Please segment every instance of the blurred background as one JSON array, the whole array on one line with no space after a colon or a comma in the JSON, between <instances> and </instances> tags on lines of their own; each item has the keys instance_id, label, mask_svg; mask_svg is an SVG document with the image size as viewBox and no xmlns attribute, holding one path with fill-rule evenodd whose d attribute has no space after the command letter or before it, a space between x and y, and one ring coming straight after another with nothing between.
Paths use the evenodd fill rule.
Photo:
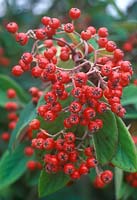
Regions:
<instances>
[{"instance_id":1,"label":"blurred background","mask_svg":"<svg viewBox=\"0 0 137 200\"><path fill-rule=\"evenodd\" d=\"M28 75L30 74L26 74L18 78L12 77L10 70L12 66L16 64L20 57L23 51L31 49L31 41L26 47L21 47L16 43L14 39L5 29L5 25L10 21L16 21L19 25L20 29L19 30L24 32L30 29L36 28L41 26L40 21L41 17L45 15L52 17L59 17L63 23L69 21L68 14L68 10L72 7L78 7L82 12L82 17L78 20L77 25L77 30L81 31L90 25L95 26L96 28L104 26L108 28L110 35L109 39L116 41L119 47L122 48L125 53L127 59L131 61L135 72L133 76L132 83L137 77L137 69L136 65L137 61L137 1L135 0L63 0L0 0L0 74L5 74L10 76L18 82L23 88L27 90L31 85L36 86L40 83ZM65 200L115 200L114 191L114 185L112 184L104 189L95 189L90 179L84 177L84 178L77 183L73 183L58 192L43 199L48 200L58 199ZM27 174L17 182L8 188L0 191L0 200L37 200L37 176L32 180Z\"/></svg>"}]
</instances>

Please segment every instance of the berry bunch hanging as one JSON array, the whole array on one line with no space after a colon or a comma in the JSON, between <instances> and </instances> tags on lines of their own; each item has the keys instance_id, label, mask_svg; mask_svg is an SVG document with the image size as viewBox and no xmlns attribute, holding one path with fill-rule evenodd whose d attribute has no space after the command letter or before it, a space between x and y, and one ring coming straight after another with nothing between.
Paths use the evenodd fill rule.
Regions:
<instances>
[{"instance_id":1,"label":"berry bunch hanging","mask_svg":"<svg viewBox=\"0 0 137 200\"><path fill-rule=\"evenodd\" d=\"M95 27L91 26L79 33L75 30L74 21L80 17L81 11L77 8L70 8L69 15L73 22L62 24L58 18L51 18L47 16L41 18L42 27L23 33L18 32L18 25L14 22L7 23L7 30L14 35L17 42L22 46L27 44L31 38L34 42L31 52L24 52L17 65L12 68L13 75L20 76L28 70L32 76L41 80L41 88L32 87L30 91L33 103L37 104L40 97L44 99L44 103L37 107L38 119L33 119L30 123L28 128L35 133L31 142L33 148L41 154L40 160L44 168L47 173L57 173L61 171L70 176L71 179L78 179L81 175L86 174L90 171L90 168L95 168L97 172L100 182L104 184L109 183L113 177L113 173L109 170L101 171L99 165L93 143L91 143L93 134L99 134L97 133L103 126L103 121L100 117L104 112L111 111L120 117L124 116L126 111L121 104L121 99L123 88L129 84L132 73L131 62L123 60L124 56L123 51L118 48L115 42L108 39L109 34L107 28L101 27L97 31ZM41 120L48 124L54 122L63 115L63 128L59 132L53 133L42 128ZM82 134L78 136L76 127L80 127Z\"/></svg>"}]
</instances>

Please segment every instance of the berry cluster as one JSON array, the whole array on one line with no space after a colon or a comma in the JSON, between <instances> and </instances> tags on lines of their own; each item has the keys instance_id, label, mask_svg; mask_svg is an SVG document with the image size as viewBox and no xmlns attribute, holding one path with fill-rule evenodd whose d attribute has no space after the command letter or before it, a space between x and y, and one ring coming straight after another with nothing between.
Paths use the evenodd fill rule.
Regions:
<instances>
[{"instance_id":1,"label":"berry cluster","mask_svg":"<svg viewBox=\"0 0 137 200\"><path fill-rule=\"evenodd\" d=\"M80 34L75 30L74 21L80 17L81 11L77 8L73 8L69 10L69 15L72 20L71 23L62 24L58 18L52 18L45 16L41 18L42 25L40 28L23 33L18 32L18 25L14 22L7 24L7 30L14 35L17 42L22 45L26 45L31 37L34 41L32 52L24 52L17 65L12 68L13 75L20 76L26 71L30 71L32 76L40 79L42 83L40 89L33 87L30 90L33 102L37 103L40 97L44 99L44 103L38 106L37 112L39 116L39 120L35 119L30 122L29 127L30 132L34 130L34 135L32 141L32 147L42 153L41 160L45 169L48 173L56 173L60 170L69 175L73 179L77 179L82 175L88 173L90 168L98 168L99 163L97 162L95 153L90 141L94 133L103 127L103 121L98 117L109 110L123 118L125 111L120 102L122 94L123 88L128 85L133 72L129 61L123 61L124 53L116 46L115 42L108 39L108 28L102 27L97 30L94 26L89 26L86 30L82 30ZM63 116L63 129L54 134L41 128L41 120L50 123L55 121L61 116ZM108 170L98 173L99 177L103 183L107 183L111 181L113 175L111 171ZM82 136L78 136L76 131L72 131L75 126L85 127ZM44 91L45 87L48 91ZM93 45L93 40L96 45Z\"/></svg>"},{"instance_id":2,"label":"berry cluster","mask_svg":"<svg viewBox=\"0 0 137 200\"><path fill-rule=\"evenodd\" d=\"M128 173L125 178L127 183L128 183L133 187L137 188L137 173Z\"/></svg>"}]
</instances>

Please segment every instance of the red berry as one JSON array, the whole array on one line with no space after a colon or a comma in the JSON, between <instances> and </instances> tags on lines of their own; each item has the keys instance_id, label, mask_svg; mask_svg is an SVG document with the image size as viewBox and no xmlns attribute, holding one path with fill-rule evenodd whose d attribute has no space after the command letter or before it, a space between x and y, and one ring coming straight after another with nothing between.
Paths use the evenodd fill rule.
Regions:
<instances>
[{"instance_id":1,"label":"red berry","mask_svg":"<svg viewBox=\"0 0 137 200\"><path fill-rule=\"evenodd\" d=\"M15 98L16 96L16 91L13 89L11 88L7 90L7 97L10 98Z\"/></svg>"},{"instance_id":2,"label":"red berry","mask_svg":"<svg viewBox=\"0 0 137 200\"><path fill-rule=\"evenodd\" d=\"M81 11L77 8L71 8L69 12L69 14L70 18L74 20L79 18L81 14Z\"/></svg>"},{"instance_id":3,"label":"red berry","mask_svg":"<svg viewBox=\"0 0 137 200\"><path fill-rule=\"evenodd\" d=\"M23 46L27 44L28 42L28 36L24 33L17 33L16 36L16 40L19 44Z\"/></svg>"},{"instance_id":4,"label":"red berry","mask_svg":"<svg viewBox=\"0 0 137 200\"><path fill-rule=\"evenodd\" d=\"M108 32L107 28L103 27L102 27L98 29L98 33L99 37L107 37L108 36Z\"/></svg>"},{"instance_id":5,"label":"red berry","mask_svg":"<svg viewBox=\"0 0 137 200\"><path fill-rule=\"evenodd\" d=\"M23 53L22 57L21 57L24 63L26 64L30 64L32 62L33 58L31 53L27 52L26 52L24 53Z\"/></svg>"},{"instance_id":6,"label":"red berry","mask_svg":"<svg viewBox=\"0 0 137 200\"><path fill-rule=\"evenodd\" d=\"M32 160L31 160L27 162L27 168L32 171L36 169L36 162Z\"/></svg>"},{"instance_id":7,"label":"red berry","mask_svg":"<svg viewBox=\"0 0 137 200\"><path fill-rule=\"evenodd\" d=\"M71 179L79 179L80 178L80 174L78 170L76 170L71 174L70 178L71 176Z\"/></svg>"},{"instance_id":8,"label":"red berry","mask_svg":"<svg viewBox=\"0 0 137 200\"><path fill-rule=\"evenodd\" d=\"M74 25L72 23L68 23L64 25L64 31L68 33L72 33L74 30Z\"/></svg>"},{"instance_id":9,"label":"red berry","mask_svg":"<svg viewBox=\"0 0 137 200\"><path fill-rule=\"evenodd\" d=\"M25 147L24 152L25 155L28 156L32 156L34 152L33 148L29 146L27 147Z\"/></svg>"},{"instance_id":10,"label":"red berry","mask_svg":"<svg viewBox=\"0 0 137 200\"><path fill-rule=\"evenodd\" d=\"M40 121L38 119L34 119L29 123L29 127L33 130L38 130L40 127Z\"/></svg>"},{"instance_id":11,"label":"red berry","mask_svg":"<svg viewBox=\"0 0 137 200\"><path fill-rule=\"evenodd\" d=\"M87 29L86 31L82 31L81 33L81 37L82 39L87 41L88 40L91 38L91 34L90 30Z\"/></svg>"},{"instance_id":12,"label":"red berry","mask_svg":"<svg viewBox=\"0 0 137 200\"><path fill-rule=\"evenodd\" d=\"M109 170L106 170L100 174L100 179L101 179L103 183L107 183L111 182L111 181L113 177L113 173Z\"/></svg>"},{"instance_id":13,"label":"red berry","mask_svg":"<svg viewBox=\"0 0 137 200\"><path fill-rule=\"evenodd\" d=\"M3 132L1 135L1 139L5 141L8 141L10 138L10 134L7 132Z\"/></svg>"},{"instance_id":14,"label":"red berry","mask_svg":"<svg viewBox=\"0 0 137 200\"><path fill-rule=\"evenodd\" d=\"M53 149L55 144L54 141L54 139L52 138L48 138L45 140L44 141L43 145L44 149L49 150Z\"/></svg>"},{"instance_id":15,"label":"red berry","mask_svg":"<svg viewBox=\"0 0 137 200\"><path fill-rule=\"evenodd\" d=\"M16 33L18 30L18 26L15 22L11 22L7 24L6 27L7 31L11 33Z\"/></svg>"},{"instance_id":16,"label":"red berry","mask_svg":"<svg viewBox=\"0 0 137 200\"><path fill-rule=\"evenodd\" d=\"M69 132L67 133L66 133L64 137L66 142L69 143L74 143L76 138L76 137L73 132Z\"/></svg>"},{"instance_id":17,"label":"red berry","mask_svg":"<svg viewBox=\"0 0 137 200\"><path fill-rule=\"evenodd\" d=\"M21 66L19 65L17 65L13 67L12 70L12 74L15 76L21 76L22 75L24 71L23 71Z\"/></svg>"},{"instance_id":18,"label":"red berry","mask_svg":"<svg viewBox=\"0 0 137 200\"><path fill-rule=\"evenodd\" d=\"M64 167L64 173L70 175L74 173L75 169L74 165L69 163L67 164L65 164Z\"/></svg>"}]
</instances>

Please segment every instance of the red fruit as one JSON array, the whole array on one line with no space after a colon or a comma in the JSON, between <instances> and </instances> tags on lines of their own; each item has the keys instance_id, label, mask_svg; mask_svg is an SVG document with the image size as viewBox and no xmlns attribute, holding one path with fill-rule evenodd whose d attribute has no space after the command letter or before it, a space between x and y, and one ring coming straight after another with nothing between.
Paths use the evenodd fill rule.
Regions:
<instances>
[{"instance_id":1,"label":"red fruit","mask_svg":"<svg viewBox=\"0 0 137 200\"><path fill-rule=\"evenodd\" d=\"M104 48L106 44L108 41L109 40L105 37L101 37L98 39L98 43L100 47Z\"/></svg>"},{"instance_id":2,"label":"red fruit","mask_svg":"<svg viewBox=\"0 0 137 200\"><path fill-rule=\"evenodd\" d=\"M97 122L96 121L92 121L88 124L88 128L91 133L94 133L98 131L99 130L99 126Z\"/></svg>"},{"instance_id":3,"label":"red fruit","mask_svg":"<svg viewBox=\"0 0 137 200\"><path fill-rule=\"evenodd\" d=\"M69 157L67 153L63 151L60 151L57 155L57 157L59 161L59 162L64 163L66 163L67 162Z\"/></svg>"},{"instance_id":4,"label":"red fruit","mask_svg":"<svg viewBox=\"0 0 137 200\"><path fill-rule=\"evenodd\" d=\"M93 119L96 115L96 113L94 109L89 107L88 107L83 111L83 115L86 119L90 120Z\"/></svg>"},{"instance_id":5,"label":"red fruit","mask_svg":"<svg viewBox=\"0 0 137 200\"><path fill-rule=\"evenodd\" d=\"M86 29L89 30L90 30L90 31L93 36L96 32L96 31L95 27L91 26L90 26Z\"/></svg>"},{"instance_id":6,"label":"red fruit","mask_svg":"<svg viewBox=\"0 0 137 200\"><path fill-rule=\"evenodd\" d=\"M107 37L108 36L108 32L107 28L103 27L102 27L98 29L98 33L99 37Z\"/></svg>"},{"instance_id":7,"label":"red fruit","mask_svg":"<svg viewBox=\"0 0 137 200\"><path fill-rule=\"evenodd\" d=\"M66 142L69 143L74 143L76 139L76 138L75 134L73 132L70 132L66 133L64 137Z\"/></svg>"},{"instance_id":8,"label":"red fruit","mask_svg":"<svg viewBox=\"0 0 137 200\"><path fill-rule=\"evenodd\" d=\"M76 74L74 78L75 84L77 87L81 87L86 84L87 80L88 79L86 74L84 72L80 72Z\"/></svg>"},{"instance_id":9,"label":"red fruit","mask_svg":"<svg viewBox=\"0 0 137 200\"><path fill-rule=\"evenodd\" d=\"M55 147L58 151L62 151L64 147L64 139L57 139L55 143Z\"/></svg>"},{"instance_id":10,"label":"red fruit","mask_svg":"<svg viewBox=\"0 0 137 200\"><path fill-rule=\"evenodd\" d=\"M91 157L93 156L93 148L92 147L89 147L85 148L84 152L86 156Z\"/></svg>"},{"instance_id":11,"label":"red fruit","mask_svg":"<svg viewBox=\"0 0 137 200\"><path fill-rule=\"evenodd\" d=\"M47 26L48 24L49 26L50 17L49 17L46 16L42 17L41 21L43 25Z\"/></svg>"},{"instance_id":12,"label":"red fruit","mask_svg":"<svg viewBox=\"0 0 137 200\"><path fill-rule=\"evenodd\" d=\"M7 132L3 132L1 135L1 139L5 141L8 141L10 138L10 134Z\"/></svg>"},{"instance_id":13,"label":"red fruit","mask_svg":"<svg viewBox=\"0 0 137 200\"><path fill-rule=\"evenodd\" d=\"M125 42L123 46L123 50L127 51L128 52L132 51L133 47L132 43L128 42Z\"/></svg>"},{"instance_id":14,"label":"red fruit","mask_svg":"<svg viewBox=\"0 0 137 200\"><path fill-rule=\"evenodd\" d=\"M78 158L78 152L77 151L73 151L69 153L69 161L72 162L76 162Z\"/></svg>"},{"instance_id":15,"label":"red fruit","mask_svg":"<svg viewBox=\"0 0 137 200\"><path fill-rule=\"evenodd\" d=\"M40 28L42 29L37 29L35 33L36 34L36 38L40 40L41 40L45 39L46 35L46 33L45 29L44 29Z\"/></svg>"},{"instance_id":16,"label":"red fruit","mask_svg":"<svg viewBox=\"0 0 137 200\"><path fill-rule=\"evenodd\" d=\"M94 187L99 188L104 188L105 184L104 181L103 183L99 176L97 176L94 181Z\"/></svg>"},{"instance_id":17,"label":"red fruit","mask_svg":"<svg viewBox=\"0 0 137 200\"><path fill-rule=\"evenodd\" d=\"M81 110L82 107L80 103L78 102L72 102L69 107L70 112L77 113Z\"/></svg>"},{"instance_id":18,"label":"red fruit","mask_svg":"<svg viewBox=\"0 0 137 200\"><path fill-rule=\"evenodd\" d=\"M60 20L56 18L51 18L49 22L49 26L54 29L58 29L60 26Z\"/></svg>"},{"instance_id":19,"label":"red fruit","mask_svg":"<svg viewBox=\"0 0 137 200\"><path fill-rule=\"evenodd\" d=\"M41 76L42 72L42 69L40 67L36 66L37 67L33 67L31 71L32 76L36 77L36 78Z\"/></svg>"},{"instance_id":20,"label":"red fruit","mask_svg":"<svg viewBox=\"0 0 137 200\"><path fill-rule=\"evenodd\" d=\"M95 168L96 164L97 164L97 160L94 158L88 158L86 161L86 166L89 168Z\"/></svg>"},{"instance_id":21,"label":"red fruit","mask_svg":"<svg viewBox=\"0 0 137 200\"><path fill-rule=\"evenodd\" d=\"M80 178L80 174L78 170L76 170L71 174L70 178L71 176L71 179L79 179Z\"/></svg>"},{"instance_id":22,"label":"red fruit","mask_svg":"<svg viewBox=\"0 0 137 200\"><path fill-rule=\"evenodd\" d=\"M106 50L109 52L113 52L116 48L117 47L114 41L108 41L105 46Z\"/></svg>"},{"instance_id":23,"label":"red fruit","mask_svg":"<svg viewBox=\"0 0 137 200\"><path fill-rule=\"evenodd\" d=\"M29 91L33 97L37 97L38 95L39 89L36 87L31 87L29 90Z\"/></svg>"},{"instance_id":24,"label":"red fruit","mask_svg":"<svg viewBox=\"0 0 137 200\"><path fill-rule=\"evenodd\" d=\"M56 114L55 113L51 111L48 111L44 113L44 119L47 121L51 121L51 122L55 120L56 118Z\"/></svg>"},{"instance_id":25,"label":"red fruit","mask_svg":"<svg viewBox=\"0 0 137 200\"><path fill-rule=\"evenodd\" d=\"M79 168L79 171L80 175L84 175L88 174L89 170L86 165L85 163L82 163Z\"/></svg>"},{"instance_id":26,"label":"red fruit","mask_svg":"<svg viewBox=\"0 0 137 200\"><path fill-rule=\"evenodd\" d=\"M74 165L69 163L67 164L65 164L64 167L64 173L70 175L74 173L75 169Z\"/></svg>"},{"instance_id":27,"label":"red fruit","mask_svg":"<svg viewBox=\"0 0 137 200\"><path fill-rule=\"evenodd\" d=\"M23 54L21 58L25 64L30 64L32 62L33 58L31 53L27 52L23 53Z\"/></svg>"},{"instance_id":28,"label":"red fruit","mask_svg":"<svg viewBox=\"0 0 137 200\"><path fill-rule=\"evenodd\" d=\"M15 98L16 96L16 91L13 89L11 88L7 90L7 97L10 98Z\"/></svg>"},{"instance_id":29,"label":"red fruit","mask_svg":"<svg viewBox=\"0 0 137 200\"><path fill-rule=\"evenodd\" d=\"M17 33L16 36L16 38L15 38L18 43L23 46L27 44L28 43L28 39L29 39L27 35L24 33Z\"/></svg>"},{"instance_id":30,"label":"red fruit","mask_svg":"<svg viewBox=\"0 0 137 200\"><path fill-rule=\"evenodd\" d=\"M78 19L80 17L81 13L81 11L77 8L71 8L69 12L69 15L72 20Z\"/></svg>"},{"instance_id":31,"label":"red fruit","mask_svg":"<svg viewBox=\"0 0 137 200\"><path fill-rule=\"evenodd\" d=\"M18 107L17 103L13 102L7 102L5 105L6 110L10 111L14 111L18 109Z\"/></svg>"},{"instance_id":32,"label":"red fruit","mask_svg":"<svg viewBox=\"0 0 137 200\"><path fill-rule=\"evenodd\" d=\"M55 143L53 138L47 138L46 140L45 138L43 145L44 149L48 150L52 150L54 147Z\"/></svg>"},{"instance_id":33,"label":"red fruit","mask_svg":"<svg viewBox=\"0 0 137 200\"><path fill-rule=\"evenodd\" d=\"M86 31L82 31L81 33L81 37L83 40L87 40L86 41L90 39L92 35L91 34L90 30L87 29Z\"/></svg>"},{"instance_id":34,"label":"red fruit","mask_svg":"<svg viewBox=\"0 0 137 200\"><path fill-rule=\"evenodd\" d=\"M7 24L6 27L7 31L11 33L16 33L18 30L18 26L15 22L11 22Z\"/></svg>"},{"instance_id":35,"label":"red fruit","mask_svg":"<svg viewBox=\"0 0 137 200\"><path fill-rule=\"evenodd\" d=\"M105 76L109 76L112 72L112 66L110 64L106 64L102 66L101 71L102 75Z\"/></svg>"},{"instance_id":36,"label":"red fruit","mask_svg":"<svg viewBox=\"0 0 137 200\"><path fill-rule=\"evenodd\" d=\"M74 25L72 23L68 23L64 25L64 31L68 33L72 33L74 30Z\"/></svg>"},{"instance_id":37,"label":"red fruit","mask_svg":"<svg viewBox=\"0 0 137 200\"><path fill-rule=\"evenodd\" d=\"M54 103L57 99L57 97L54 92L47 92L44 96L44 98L47 104L48 103Z\"/></svg>"},{"instance_id":38,"label":"red fruit","mask_svg":"<svg viewBox=\"0 0 137 200\"><path fill-rule=\"evenodd\" d=\"M24 152L25 155L28 156L32 156L34 152L33 148L29 146L27 147L25 147Z\"/></svg>"},{"instance_id":39,"label":"red fruit","mask_svg":"<svg viewBox=\"0 0 137 200\"><path fill-rule=\"evenodd\" d=\"M40 121L38 119L34 119L29 123L29 127L33 130L38 130L40 127Z\"/></svg>"},{"instance_id":40,"label":"red fruit","mask_svg":"<svg viewBox=\"0 0 137 200\"><path fill-rule=\"evenodd\" d=\"M17 65L13 67L12 70L12 74L15 76L21 76L22 75L24 71L23 71L21 66L19 65Z\"/></svg>"},{"instance_id":41,"label":"red fruit","mask_svg":"<svg viewBox=\"0 0 137 200\"><path fill-rule=\"evenodd\" d=\"M36 169L36 162L32 160L31 160L27 162L27 168L32 171Z\"/></svg>"},{"instance_id":42,"label":"red fruit","mask_svg":"<svg viewBox=\"0 0 137 200\"><path fill-rule=\"evenodd\" d=\"M109 170L106 170L100 174L100 179L101 179L103 183L107 183L111 182L111 181L113 177L113 173Z\"/></svg>"},{"instance_id":43,"label":"red fruit","mask_svg":"<svg viewBox=\"0 0 137 200\"><path fill-rule=\"evenodd\" d=\"M66 151L68 153L73 152L75 147L74 143L70 143L64 142L63 147L64 151Z\"/></svg>"}]
</instances>

